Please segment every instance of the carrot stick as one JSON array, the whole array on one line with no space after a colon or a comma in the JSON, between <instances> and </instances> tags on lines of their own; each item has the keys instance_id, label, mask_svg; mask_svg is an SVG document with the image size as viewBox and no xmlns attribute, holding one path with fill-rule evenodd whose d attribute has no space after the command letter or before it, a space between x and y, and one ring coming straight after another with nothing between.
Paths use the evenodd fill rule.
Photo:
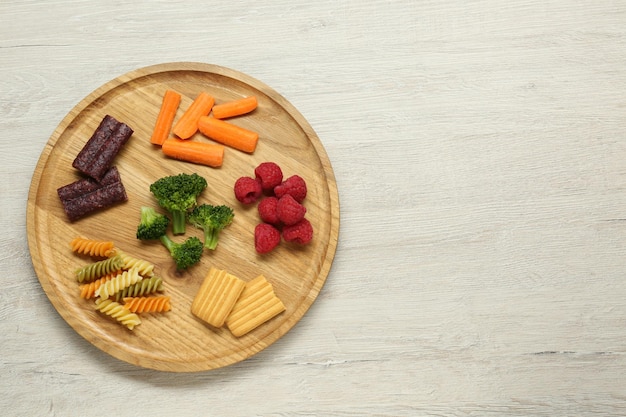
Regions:
<instances>
[{"instance_id":1,"label":"carrot stick","mask_svg":"<svg viewBox=\"0 0 626 417\"><path fill-rule=\"evenodd\" d=\"M151 138L151 143L160 146L167 138L171 130L174 118L181 100L181 95L173 90L166 90L163 97L161 106L156 121Z\"/></svg>"},{"instance_id":2,"label":"carrot stick","mask_svg":"<svg viewBox=\"0 0 626 417\"><path fill-rule=\"evenodd\" d=\"M163 143L162 148L163 153L168 157L188 162L205 165L216 168L222 165L224 154L224 146L218 144L179 139L173 138L169 138Z\"/></svg>"},{"instance_id":3,"label":"carrot stick","mask_svg":"<svg viewBox=\"0 0 626 417\"><path fill-rule=\"evenodd\" d=\"M202 116L198 122L198 129L201 133L214 140L222 144L244 152L252 153L255 149L258 141L258 134L254 132L225 121L209 116Z\"/></svg>"},{"instance_id":4,"label":"carrot stick","mask_svg":"<svg viewBox=\"0 0 626 417\"><path fill-rule=\"evenodd\" d=\"M183 114L174 126L173 133L181 139L188 139L196 133L198 129L198 120L201 116L205 116L209 114L214 104L214 98L210 95L202 91Z\"/></svg>"},{"instance_id":5,"label":"carrot stick","mask_svg":"<svg viewBox=\"0 0 626 417\"><path fill-rule=\"evenodd\" d=\"M250 112L257 108L257 98L254 96L248 96L240 99L216 105L212 109L214 117L218 119L223 119L236 116L242 115Z\"/></svg>"}]
</instances>

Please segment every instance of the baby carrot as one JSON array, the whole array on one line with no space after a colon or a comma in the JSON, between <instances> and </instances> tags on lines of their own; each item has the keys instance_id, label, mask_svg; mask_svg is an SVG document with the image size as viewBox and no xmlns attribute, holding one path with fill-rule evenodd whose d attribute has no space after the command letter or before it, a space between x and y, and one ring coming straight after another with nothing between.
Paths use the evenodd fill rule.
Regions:
<instances>
[{"instance_id":1,"label":"baby carrot","mask_svg":"<svg viewBox=\"0 0 626 417\"><path fill-rule=\"evenodd\" d=\"M163 154L171 158L193 163L205 165L212 167L219 167L223 164L224 150L224 146L218 144L201 142L189 140L185 140L173 138L169 138L163 143L162 148Z\"/></svg>"},{"instance_id":2,"label":"baby carrot","mask_svg":"<svg viewBox=\"0 0 626 417\"><path fill-rule=\"evenodd\" d=\"M201 133L214 140L222 144L244 152L251 153L255 150L258 140L258 134L254 132L222 120L209 116L202 116L198 122L198 129Z\"/></svg>"},{"instance_id":3,"label":"baby carrot","mask_svg":"<svg viewBox=\"0 0 626 417\"><path fill-rule=\"evenodd\" d=\"M181 139L188 139L196 133L198 129L198 120L201 116L205 116L209 114L214 104L214 98L210 95L202 91L183 114L174 126L173 133Z\"/></svg>"},{"instance_id":4,"label":"baby carrot","mask_svg":"<svg viewBox=\"0 0 626 417\"><path fill-rule=\"evenodd\" d=\"M254 95L239 99L227 102L214 106L212 110L213 112L213 116L218 119L223 119L236 116L242 115L250 112L257 108L257 99Z\"/></svg>"},{"instance_id":5,"label":"baby carrot","mask_svg":"<svg viewBox=\"0 0 626 417\"><path fill-rule=\"evenodd\" d=\"M151 138L151 143L157 145L162 145L167 138L170 132L174 118L181 100L181 95L173 90L166 90L163 97L161 106L156 121Z\"/></svg>"}]
</instances>

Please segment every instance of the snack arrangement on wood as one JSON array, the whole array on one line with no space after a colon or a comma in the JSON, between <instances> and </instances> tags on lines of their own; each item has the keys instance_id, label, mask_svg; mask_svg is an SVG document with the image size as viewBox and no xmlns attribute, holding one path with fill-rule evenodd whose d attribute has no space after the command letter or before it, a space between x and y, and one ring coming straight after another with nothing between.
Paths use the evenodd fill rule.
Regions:
<instances>
[{"instance_id":1,"label":"snack arrangement on wood","mask_svg":"<svg viewBox=\"0 0 626 417\"><path fill-rule=\"evenodd\" d=\"M163 313L171 310L170 297L160 294L163 290L162 279L154 275L154 267L149 261L131 256L117 248L111 240L101 240L80 236L76 236L70 243L70 250L78 257L86 257L89 261L81 267L75 270L76 282L80 282L78 296L85 300L93 300L95 309L103 314L111 317L131 330L141 324L140 313ZM108 248L103 253L98 248Z\"/></svg>"},{"instance_id":2,"label":"snack arrangement on wood","mask_svg":"<svg viewBox=\"0 0 626 417\"><path fill-rule=\"evenodd\" d=\"M133 134L133 129L109 115L105 115L96 129L73 161L72 166L86 176L74 182L60 187L57 191L65 212L70 221L75 221L89 214L109 207L117 203L124 202L129 199L117 169L112 163L119 152Z\"/></svg>"},{"instance_id":3,"label":"snack arrangement on wood","mask_svg":"<svg viewBox=\"0 0 626 417\"><path fill-rule=\"evenodd\" d=\"M197 174L179 174L155 179L149 188L157 205L165 210L167 214L158 213L154 207L142 206L136 234L138 240L160 240L169 252L178 270L182 271L198 263L204 250L216 250L221 232L234 220L234 210L226 205L199 204L198 199L207 186L207 180ZM151 144L161 146L164 156L218 168L223 163L224 145L248 153L254 152L258 139L258 134L221 120L253 112L258 104L255 96L251 96L214 106L216 100L210 95L201 91L177 122L173 124L182 96L173 90L166 89L150 140ZM149 295L153 292L162 290L162 280L153 275L154 265L148 261L129 256L115 247L112 241L77 237L70 243L73 253L98 259L76 270L77 281L81 283L80 296L85 299L96 298L96 310L114 318L131 330L142 323L136 312L163 312L171 310L170 297ZM117 168L111 163L133 133L131 127L106 114L71 165L87 177L61 187L57 191L69 219L74 222L87 214L128 199ZM275 295L271 285L262 275L248 283L226 272L211 267L191 305L191 313L215 328L223 326L229 317L228 327L235 336L242 336L284 310L285 306ZM260 242L259 232L255 232L255 246L258 253L269 252L280 240L279 227L294 225L304 219L306 209L301 203L306 193L306 185L302 182L297 202L290 191L298 187L284 181L280 167L272 162L263 162L255 168L255 178L242 178L235 185L236 193L244 192L245 196L236 198L246 204L256 202L264 192L274 193L277 188L282 189L281 198L268 197L276 200L274 221L256 227L270 227L276 242ZM203 231L204 242L194 236L175 243L166 233L171 225L173 235L185 235L187 222ZM204 143L190 139L197 131L219 143ZM264 203L259 215L263 219L270 215ZM208 116L214 108L218 116Z\"/></svg>"},{"instance_id":4,"label":"snack arrangement on wood","mask_svg":"<svg viewBox=\"0 0 626 417\"><path fill-rule=\"evenodd\" d=\"M312 208L335 203L332 182L329 195L325 184L333 177L318 139L296 110L269 89L215 73L188 71L181 79L179 71L155 72L152 76L130 76L140 83L121 82L130 88L119 90L117 80L85 101L88 107L69 113L51 139L50 153L43 156L53 162L37 166L43 175L34 177L29 200L29 236L50 243L54 230L62 229L63 240L70 242L73 254L56 246L54 259L42 264L36 257L37 246L31 245L37 273L48 296L67 323L96 346L118 358L144 367L181 371L210 369L238 362L264 349L290 330L315 299L328 273L329 263L323 252L334 253L333 240L320 239L309 249L286 245L278 250L285 256L262 256L255 250L254 229L261 216L255 208L240 204L231 192L241 170L252 172L253 201L260 202L284 182L279 165L271 161L273 154L285 169L310 177L315 200L299 202L283 201L281 215L271 227L276 228L310 214L312 224L325 225L319 236L326 234L328 224L335 229L333 212ZM240 295L218 298L222 321L203 321L190 309L194 299L201 297L200 287L210 267L220 267L239 277ZM187 129L196 131L185 139L173 132L176 125L205 87L214 102L195 114ZM187 186L178 184L155 188L166 177L180 176L189 180L195 178L204 184L192 194L196 200L181 198L177 204L163 203L162 191L180 196ZM118 153L101 150L102 159L95 158L96 144L106 137L123 137L115 132L120 124L136 127ZM269 305L267 285L258 285L258 298L242 295L251 278L265 274L272 288ZM200 129L201 120L235 134L229 142L213 132L214 139ZM76 162L90 158L100 167L110 160L108 170L98 181L96 171L85 169ZM242 126L252 133L254 149L236 146L250 140L231 126ZM116 207L110 184L123 190L123 203ZM199 351L178 336L189 333L189 339L207 342ZM245 313L244 305L259 313L254 320ZM82 211L72 208L80 199L88 201ZM300 173L297 167L310 158L317 166L303 165ZM254 92L262 91L262 101L257 101ZM161 96L145 99L157 89ZM49 198L49 191L56 192L58 200ZM294 263L300 265L298 274L292 271ZM129 246L122 250L112 242ZM111 320L122 325L117 331ZM215 88L216 78L224 87ZM99 126L93 132L86 125ZM280 300L274 290L280 288Z\"/></svg>"},{"instance_id":5,"label":"snack arrangement on wood","mask_svg":"<svg viewBox=\"0 0 626 417\"><path fill-rule=\"evenodd\" d=\"M258 105L257 98L253 95L245 98L217 104L213 96L205 92L200 92L189 106L183 112L180 118L174 123L176 115L180 102L180 94L173 90L169 89L164 94L160 109L150 141L152 145L160 146L164 155L170 158L211 167L218 168L223 164L226 147L252 154L256 149L259 137L257 133L223 120L232 117L245 115L254 111ZM206 138L215 142L206 142L194 140L194 136L198 131Z\"/></svg>"},{"instance_id":6,"label":"snack arrangement on wood","mask_svg":"<svg viewBox=\"0 0 626 417\"><path fill-rule=\"evenodd\" d=\"M282 312L286 309L281 300L275 294L272 286L263 275L247 282L225 271L211 267L195 297L191 308L193 315L216 329L226 325L234 336L241 337Z\"/></svg>"},{"instance_id":7,"label":"snack arrangement on wood","mask_svg":"<svg viewBox=\"0 0 626 417\"><path fill-rule=\"evenodd\" d=\"M237 179L234 186L234 193L237 200L246 206L258 202L257 209L261 222L255 227L254 234L255 250L260 254L272 252L282 240L300 245L308 245L313 238L313 227L309 220L305 217L307 210L303 203L307 194L307 186L305 180L298 175L293 175L284 180L282 169L275 162L263 162L254 169L254 178L250 176L243 176Z\"/></svg>"}]
</instances>

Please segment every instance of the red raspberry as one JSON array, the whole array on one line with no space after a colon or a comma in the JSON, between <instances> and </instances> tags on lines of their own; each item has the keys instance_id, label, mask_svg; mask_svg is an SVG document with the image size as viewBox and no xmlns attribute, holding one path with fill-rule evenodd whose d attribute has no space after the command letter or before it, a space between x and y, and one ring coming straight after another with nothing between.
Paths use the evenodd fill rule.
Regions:
<instances>
[{"instance_id":1,"label":"red raspberry","mask_svg":"<svg viewBox=\"0 0 626 417\"><path fill-rule=\"evenodd\" d=\"M277 203L276 212L278 219L285 225L293 225L297 223L304 218L306 212L306 208L292 197L290 194L286 194L278 199Z\"/></svg>"},{"instance_id":2,"label":"red raspberry","mask_svg":"<svg viewBox=\"0 0 626 417\"><path fill-rule=\"evenodd\" d=\"M282 231L282 236L285 241L289 242L293 242L298 244L305 245L309 243L312 239L313 235L313 229L311 224L305 217L297 223L289 226L285 226Z\"/></svg>"},{"instance_id":3,"label":"red raspberry","mask_svg":"<svg viewBox=\"0 0 626 417\"><path fill-rule=\"evenodd\" d=\"M261 184L257 180L250 177L240 177L236 182L234 186L234 190L235 196L237 200L244 204L250 204L256 202L261 195L262 191Z\"/></svg>"},{"instance_id":4,"label":"red raspberry","mask_svg":"<svg viewBox=\"0 0 626 417\"><path fill-rule=\"evenodd\" d=\"M264 198L259 202L258 207L258 212L260 217L262 221L273 225L275 226L279 226L281 222L278 216L277 210L278 200L275 196L269 196Z\"/></svg>"},{"instance_id":5,"label":"red raspberry","mask_svg":"<svg viewBox=\"0 0 626 417\"><path fill-rule=\"evenodd\" d=\"M254 238L256 251L261 254L267 253L271 251L279 244L281 239L280 232L273 226L267 223L259 223L255 228L255 233Z\"/></svg>"},{"instance_id":6,"label":"red raspberry","mask_svg":"<svg viewBox=\"0 0 626 417\"><path fill-rule=\"evenodd\" d=\"M255 168L255 176L258 181L260 181L263 191L266 192L272 191L277 185L281 184L283 178L283 174L281 169L276 163L272 162L263 162Z\"/></svg>"},{"instance_id":7,"label":"red raspberry","mask_svg":"<svg viewBox=\"0 0 626 417\"><path fill-rule=\"evenodd\" d=\"M289 194L297 201L301 203L305 198L307 194L307 189L306 182L301 177L297 175L293 175L274 188L275 195L279 198L287 194Z\"/></svg>"}]
</instances>

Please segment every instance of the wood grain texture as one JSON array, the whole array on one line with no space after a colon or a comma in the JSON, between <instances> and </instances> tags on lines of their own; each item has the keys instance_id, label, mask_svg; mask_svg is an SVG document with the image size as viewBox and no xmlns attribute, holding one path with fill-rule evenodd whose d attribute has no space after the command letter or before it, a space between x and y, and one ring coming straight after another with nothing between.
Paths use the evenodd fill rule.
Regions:
<instances>
[{"instance_id":1,"label":"wood grain texture","mask_svg":"<svg viewBox=\"0 0 626 417\"><path fill-rule=\"evenodd\" d=\"M0 182L3 234L0 240L1 303L0 405L7 415L102 415L103 405L114 415L317 416L625 416L626 326L625 163L626 8L622 2L512 0L327 1L305 2L284 1L215 3L158 1L102 2L56 0L52 3L0 2L0 86L2 174L13 180ZM55 127L77 102L116 75L156 63L179 61L207 62L237 69L270 85L298 108L316 131L332 163L340 195L342 220L337 253L328 279L316 302L288 335L246 361L208 372L173 374L142 369L110 357L82 338L56 313L32 270L26 239L25 215L28 187L39 156Z\"/></svg>"},{"instance_id":2,"label":"wood grain texture","mask_svg":"<svg viewBox=\"0 0 626 417\"><path fill-rule=\"evenodd\" d=\"M339 229L339 210L337 189L332 168L318 137L299 112L271 88L239 72L214 65L195 63L169 63L142 68L120 76L100 87L75 106L61 122L46 145L33 175L27 209L27 233L34 267L44 290L59 313L76 331L96 346L116 357L133 364L159 370L188 372L214 369L246 359L273 343L291 329L314 302L326 279L334 258ZM93 302L79 297L74 271L98 259L78 256L71 249L71 241L77 237L112 241L119 250L155 265L155 274L163 279L164 291L171 296L172 312L141 321L141 327L128 332L116 327L117 323L95 312ZM218 104L254 95L260 101L254 113L229 122L260 134L260 143L254 153L241 152L227 147L223 165L217 169L167 158L149 139L166 90L176 90L183 97L175 124L199 93L208 93ZM135 237L142 206L161 210L149 187L160 178L181 173L199 173L209 184L197 203L225 204L234 209L235 219L220 236L220 243L216 251L206 251L199 263L187 271L177 271L171 256L159 242L142 242ZM234 182L241 176L254 176L254 168L264 161L273 161L281 167L285 178L297 174L307 182L306 217L314 227L314 239L306 246L283 243L268 255L258 255L254 249L254 228L260 221L255 205L238 204L233 191ZM66 216L56 190L82 177L71 164L106 114L128 125L135 131L114 159L129 200L72 222ZM191 306L210 267L227 271L242 280L242 284L261 275L266 275L287 308L283 314L242 337L235 337L224 328L214 329L192 315ZM204 238L201 230L188 226L186 236ZM199 133L186 140L210 142Z\"/></svg>"}]
</instances>

